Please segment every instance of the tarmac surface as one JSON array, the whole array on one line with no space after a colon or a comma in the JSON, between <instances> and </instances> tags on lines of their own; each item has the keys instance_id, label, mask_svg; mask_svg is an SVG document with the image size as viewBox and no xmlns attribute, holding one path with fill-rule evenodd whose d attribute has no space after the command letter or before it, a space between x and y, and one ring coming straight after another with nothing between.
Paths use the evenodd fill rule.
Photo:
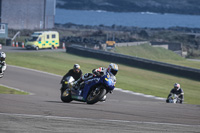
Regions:
<instances>
[{"instance_id":1,"label":"tarmac surface","mask_svg":"<svg viewBox=\"0 0 200 133\"><path fill-rule=\"evenodd\" d=\"M138 132L145 133L165 132L196 133L200 132L200 105L178 104L168 104L163 101L122 92L115 90L113 94L108 94L106 102L102 102L92 105L87 105L86 103L73 101L70 103L63 103L60 99L60 90L61 85L59 83L62 77L61 76L30 69L26 69L19 67L8 65L7 69L4 76L0 81L0 84L6 86L22 90L31 93L31 95L0 94L0 132L3 133L56 133L60 132L81 133L91 132L100 133L104 132L115 133L123 133Z\"/></svg>"}]
</instances>

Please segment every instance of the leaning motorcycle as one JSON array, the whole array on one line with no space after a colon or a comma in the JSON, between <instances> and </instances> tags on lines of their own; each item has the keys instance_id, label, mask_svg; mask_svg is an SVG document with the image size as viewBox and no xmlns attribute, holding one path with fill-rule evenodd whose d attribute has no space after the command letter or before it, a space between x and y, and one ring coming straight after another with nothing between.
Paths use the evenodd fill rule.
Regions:
<instances>
[{"instance_id":1,"label":"leaning motorcycle","mask_svg":"<svg viewBox=\"0 0 200 133\"><path fill-rule=\"evenodd\" d=\"M70 76L65 82L66 86L66 89L62 92L61 90L61 100L68 103L74 100L76 101L80 101L85 102L88 104L94 104L100 101L104 98L106 94L110 92L110 93L114 90L115 86L115 81L113 77L108 73L106 75L102 76L96 76L91 79L84 81L84 83L82 83L78 89L75 89L73 86L74 79Z\"/></svg>"}]
</instances>

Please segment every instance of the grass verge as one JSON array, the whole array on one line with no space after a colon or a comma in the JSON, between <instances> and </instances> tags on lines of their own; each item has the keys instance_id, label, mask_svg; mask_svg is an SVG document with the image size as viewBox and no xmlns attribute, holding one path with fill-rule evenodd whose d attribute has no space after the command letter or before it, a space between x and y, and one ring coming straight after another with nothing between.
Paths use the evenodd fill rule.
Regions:
<instances>
[{"instance_id":1,"label":"grass verge","mask_svg":"<svg viewBox=\"0 0 200 133\"><path fill-rule=\"evenodd\" d=\"M181 86L185 93L185 102L192 104L200 104L200 90L199 85L200 87L200 82L184 78L151 71L132 67L121 64L117 64L119 65L119 71L117 75L117 82L116 87L137 92L160 97L166 97L173 86L173 84L177 82L181 84ZM57 74L59 75L63 75L77 63L81 65L81 69L83 70L83 73L91 72L92 69L97 68L101 66L106 67L108 66L110 62L88 58L83 57L70 54L63 52L31 52L15 53L7 53L7 64L25 67L44 71Z\"/></svg>"},{"instance_id":2,"label":"grass verge","mask_svg":"<svg viewBox=\"0 0 200 133\"><path fill-rule=\"evenodd\" d=\"M189 67L196 68L200 69L200 62L189 61L182 57L169 50L167 50L163 48L156 48L146 44L146 45L133 46L123 47L118 47L116 48L116 52L119 53L134 56L148 59L153 60L154 60L167 63L179 65Z\"/></svg>"},{"instance_id":3,"label":"grass verge","mask_svg":"<svg viewBox=\"0 0 200 133\"><path fill-rule=\"evenodd\" d=\"M24 95L28 95L29 93L21 91L20 91L6 87L2 86L0 86L0 94L15 94Z\"/></svg>"}]
</instances>

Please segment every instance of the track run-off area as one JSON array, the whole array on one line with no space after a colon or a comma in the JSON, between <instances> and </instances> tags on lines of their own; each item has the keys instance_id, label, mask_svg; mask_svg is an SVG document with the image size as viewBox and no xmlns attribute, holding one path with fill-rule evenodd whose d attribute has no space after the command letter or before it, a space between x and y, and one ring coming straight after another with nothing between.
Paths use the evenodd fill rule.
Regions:
<instances>
[{"instance_id":1,"label":"track run-off area","mask_svg":"<svg viewBox=\"0 0 200 133\"><path fill-rule=\"evenodd\" d=\"M195 132L200 132L200 105L180 104L168 104L161 98L150 97L127 91L123 91L119 89L114 90L113 94L108 94L106 102L99 102L93 105L87 105L86 103L73 101L70 103L63 103L60 99L60 90L61 85L59 84L62 76L25 68L8 65L7 69L4 76L0 81L0 84L7 87L25 91L31 93L28 95L0 94L0 132L5 133L16 132L14 133L45 132L51 133L58 132L78 132L82 133L91 132L99 133L105 132L114 133L119 132L119 133L142 132L152 133L157 132L178 132L182 133Z\"/></svg>"}]
</instances>

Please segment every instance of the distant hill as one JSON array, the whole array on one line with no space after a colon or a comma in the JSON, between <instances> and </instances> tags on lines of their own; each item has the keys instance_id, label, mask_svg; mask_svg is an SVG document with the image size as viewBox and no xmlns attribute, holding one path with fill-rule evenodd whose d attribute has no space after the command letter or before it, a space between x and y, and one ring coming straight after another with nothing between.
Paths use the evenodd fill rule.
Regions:
<instances>
[{"instance_id":1,"label":"distant hill","mask_svg":"<svg viewBox=\"0 0 200 133\"><path fill-rule=\"evenodd\" d=\"M168 13L185 14L196 15L200 15L200 0L57 0L57 8L61 8L73 10L100 10L116 12L147 12L164 13Z\"/></svg>"}]
</instances>

